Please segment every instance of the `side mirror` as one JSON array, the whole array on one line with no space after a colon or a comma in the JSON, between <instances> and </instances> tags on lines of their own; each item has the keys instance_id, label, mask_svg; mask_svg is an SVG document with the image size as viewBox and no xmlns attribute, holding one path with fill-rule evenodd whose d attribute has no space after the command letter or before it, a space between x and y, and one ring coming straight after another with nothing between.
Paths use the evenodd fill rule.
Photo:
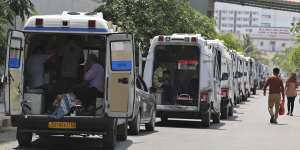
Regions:
<instances>
[{"instance_id":1,"label":"side mirror","mask_svg":"<svg viewBox=\"0 0 300 150\"><path fill-rule=\"evenodd\" d=\"M152 93L154 93L158 90L156 88L152 87L151 86L149 90L151 94Z\"/></svg>"},{"instance_id":2,"label":"side mirror","mask_svg":"<svg viewBox=\"0 0 300 150\"><path fill-rule=\"evenodd\" d=\"M229 76L229 74L227 73L223 73L222 76L221 80L228 80Z\"/></svg>"}]
</instances>

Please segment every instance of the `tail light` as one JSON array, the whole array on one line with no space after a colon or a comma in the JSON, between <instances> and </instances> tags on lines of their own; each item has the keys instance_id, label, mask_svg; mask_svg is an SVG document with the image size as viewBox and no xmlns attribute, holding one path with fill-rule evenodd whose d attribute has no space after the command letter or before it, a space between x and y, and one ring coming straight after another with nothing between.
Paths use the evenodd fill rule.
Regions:
<instances>
[{"instance_id":1,"label":"tail light","mask_svg":"<svg viewBox=\"0 0 300 150\"><path fill-rule=\"evenodd\" d=\"M91 28L96 28L96 20L89 20L88 23L88 27Z\"/></svg>"},{"instance_id":2,"label":"tail light","mask_svg":"<svg viewBox=\"0 0 300 150\"><path fill-rule=\"evenodd\" d=\"M220 95L222 96L220 97L228 97L228 89L226 88L222 88L221 91Z\"/></svg>"},{"instance_id":3,"label":"tail light","mask_svg":"<svg viewBox=\"0 0 300 150\"><path fill-rule=\"evenodd\" d=\"M38 26L43 26L43 19L41 18L36 18L35 25Z\"/></svg>"},{"instance_id":4,"label":"tail light","mask_svg":"<svg viewBox=\"0 0 300 150\"><path fill-rule=\"evenodd\" d=\"M191 40L192 43L196 43L197 42L197 38L196 37L192 37Z\"/></svg>"},{"instance_id":5,"label":"tail light","mask_svg":"<svg viewBox=\"0 0 300 150\"><path fill-rule=\"evenodd\" d=\"M209 94L208 91L204 91L206 92L201 92L200 95L200 102L208 102L209 98Z\"/></svg>"},{"instance_id":6,"label":"tail light","mask_svg":"<svg viewBox=\"0 0 300 150\"><path fill-rule=\"evenodd\" d=\"M158 41L162 41L160 42L164 41L164 36L159 36Z\"/></svg>"}]
</instances>

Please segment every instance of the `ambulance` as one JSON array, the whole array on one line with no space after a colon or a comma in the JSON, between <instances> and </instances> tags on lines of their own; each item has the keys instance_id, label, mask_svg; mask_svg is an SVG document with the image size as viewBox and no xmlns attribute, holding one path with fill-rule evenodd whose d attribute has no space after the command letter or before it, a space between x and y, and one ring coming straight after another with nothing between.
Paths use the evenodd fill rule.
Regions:
<instances>
[{"instance_id":1,"label":"ambulance","mask_svg":"<svg viewBox=\"0 0 300 150\"><path fill-rule=\"evenodd\" d=\"M135 100L135 54L132 34L117 32L115 26L103 19L103 13L69 12L66 11L58 15L49 15L33 16L28 19L24 26L24 30L10 30L9 35L8 42L5 74L2 78L1 82L5 85L5 113L11 116L12 125L18 128L16 137L20 146L29 146L32 141L33 133L41 137L55 135L63 135L67 136L76 135L81 135L85 136L94 135L103 135L103 139L104 147L113 148L117 140L126 140L127 136L127 119L132 117ZM78 66L77 82L80 83L83 79L84 65L89 54L93 54L97 56L98 62L104 69L104 90L102 96L97 95L95 109L87 114L80 114L80 106L76 106L76 111L71 114L67 114L61 118L57 118L51 117L52 113L50 107L55 95L51 95L51 89L57 89L61 87L59 77L59 68L57 72L56 67L60 67L61 57L67 58L67 60L74 59L75 53L78 54L77 49L82 54L84 61ZM32 87L30 83L32 79L28 74L30 67L43 68L39 73L43 75L43 81L48 88L42 87ZM35 55L39 61L41 54L51 56L51 60L49 60L43 64L34 64L30 66L28 60ZM61 53L69 42L72 42L71 53ZM77 63L73 64L68 64L71 69Z\"/></svg>"},{"instance_id":2,"label":"ambulance","mask_svg":"<svg viewBox=\"0 0 300 150\"><path fill-rule=\"evenodd\" d=\"M221 118L224 119L228 119L228 117L233 115L234 99L234 90L232 82L233 80L233 74L232 70L233 62L230 53L229 49L225 46L223 41L217 40L208 40L208 44L212 49L212 50L217 52L221 54L221 63L220 67L221 75L221 92L220 90L221 102L220 106L221 112Z\"/></svg>"},{"instance_id":3,"label":"ambulance","mask_svg":"<svg viewBox=\"0 0 300 150\"><path fill-rule=\"evenodd\" d=\"M220 53L209 48L206 40L199 34L174 34L170 35L162 35L156 36L152 39L149 51L146 60L145 58L144 80L146 84L156 96L157 104L156 109L158 118L159 116L164 124L170 118L201 119L204 127L209 127L212 119L214 123L220 123L220 108L221 98L219 94L221 81L221 72L220 68L221 62L221 55Z\"/></svg>"}]
</instances>

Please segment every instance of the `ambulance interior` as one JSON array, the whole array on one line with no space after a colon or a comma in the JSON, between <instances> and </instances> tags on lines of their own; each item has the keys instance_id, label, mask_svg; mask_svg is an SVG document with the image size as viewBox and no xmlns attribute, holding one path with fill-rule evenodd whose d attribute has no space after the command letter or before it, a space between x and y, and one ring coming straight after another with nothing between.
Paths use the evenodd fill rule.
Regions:
<instances>
[{"instance_id":1,"label":"ambulance interior","mask_svg":"<svg viewBox=\"0 0 300 150\"><path fill-rule=\"evenodd\" d=\"M155 89L157 93L161 94L161 98L160 103L163 105L178 105L193 106L197 106L198 97L199 81L199 49L197 46L187 45L158 45L155 49L154 64L154 68L152 84Z\"/></svg>"},{"instance_id":2,"label":"ambulance interior","mask_svg":"<svg viewBox=\"0 0 300 150\"><path fill-rule=\"evenodd\" d=\"M87 63L87 58L90 53L96 55L98 63L105 69L106 53L106 41L105 36L98 35L68 34L62 34L32 33L26 37L26 44L24 66L24 99L27 104L22 107L24 113L49 115L56 111L53 103L59 94L70 93L74 93L74 88L84 83L84 74L87 70L85 66ZM68 72L73 74L73 80L66 82L66 78L63 77L63 70L67 68L62 68L63 65L69 68L76 68L74 72ZM87 115L95 115L100 103L96 102L93 111ZM41 82L36 80L40 73L42 75L42 84L36 84ZM72 46L67 49L72 52L66 53L66 46L71 43ZM103 100L103 95L97 95L97 100ZM74 62L79 62L78 64L74 64L72 59L80 59ZM70 64L62 64L67 62L70 61ZM34 61L30 61L31 58L33 60L34 57ZM82 99L78 100L82 102ZM81 107L77 109L83 109ZM97 111L103 111L102 109ZM75 55L75 53L80 55ZM46 56L46 58L41 58Z\"/></svg>"}]
</instances>

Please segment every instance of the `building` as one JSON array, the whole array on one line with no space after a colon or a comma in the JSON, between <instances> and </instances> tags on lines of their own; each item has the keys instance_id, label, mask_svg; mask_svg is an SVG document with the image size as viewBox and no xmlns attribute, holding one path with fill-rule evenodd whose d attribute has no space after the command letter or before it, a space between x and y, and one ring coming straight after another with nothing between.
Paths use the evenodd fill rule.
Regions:
<instances>
[{"instance_id":1,"label":"building","mask_svg":"<svg viewBox=\"0 0 300 150\"><path fill-rule=\"evenodd\" d=\"M235 33L241 40L244 34L249 34L255 45L259 50L273 52L280 52L286 48L294 45L295 41L293 34L288 31L292 27L292 23L300 21L300 13L289 12L259 8L239 5L216 2L214 15L216 22L216 29L218 32L225 33L230 32Z\"/></svg>"},{"instance_id":2,"label":"building","mask_svg":"<svg viewBox=\"0 0 300 150\"><path fill-rule=\"evenodd\" d=\"M289 30L289 28L285 27L244 27L246 28L241 28L241 33L248 34L249 34L252 40L253 40L253 44L260 50L264 52L279 52L285 49L294 45L296 41L295 42L294 36Z\"/></svg>"}]
</instances>

